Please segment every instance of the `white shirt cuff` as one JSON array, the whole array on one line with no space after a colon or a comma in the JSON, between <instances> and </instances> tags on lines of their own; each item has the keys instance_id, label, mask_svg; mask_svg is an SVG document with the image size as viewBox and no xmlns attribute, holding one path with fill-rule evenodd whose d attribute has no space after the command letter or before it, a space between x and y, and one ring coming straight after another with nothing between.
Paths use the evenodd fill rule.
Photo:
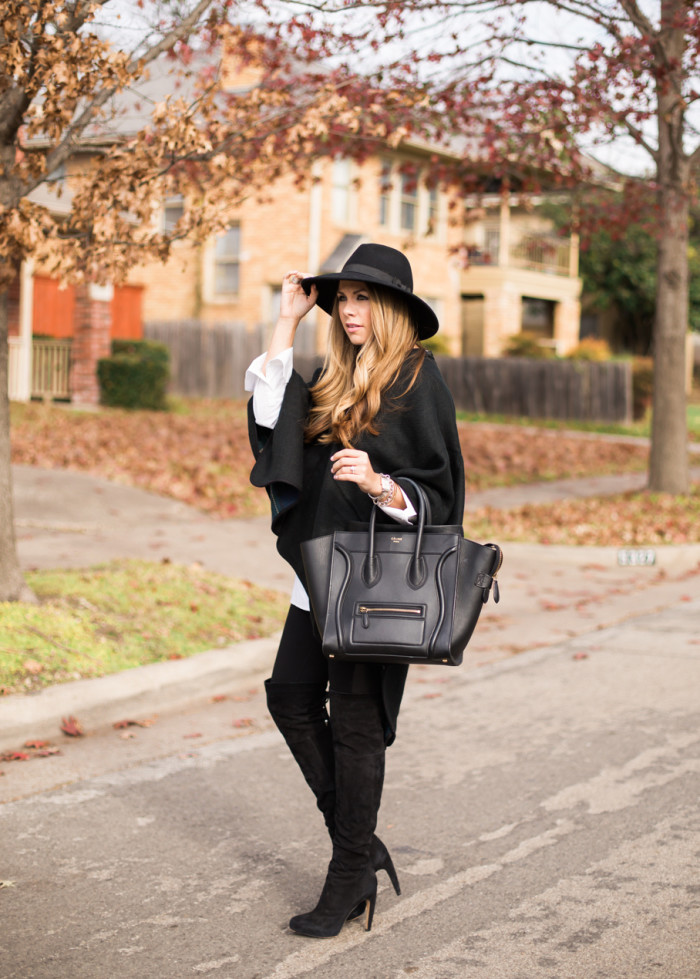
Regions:
<instances>
[{"instance_id":1,"label":"white shirt cuff","mask_svg":"<svg viewBox=\"0 0 700 979\"><path fill-rule=\"evenodd\" d=\"M416 511L408 497L404 493L404 498L406 505L405 509L386 506L378 506L383 513L400 523L411 523L413 519L416 515Z\"/></svg>"},{"instance_id":2,"label":"white shirt cuff","mask_svg":"<svg viewBox=\"0 0 700 979\"><path fill-rule=\"evenodd\" d=\"M266 354L262 354L253 360L246 372L244 386L246 391L253 393L253 410L256 423L267 428L274 428L277 422L286 387L292 374L293 364L293 348L289 347L269 360L263 373L262 369Z\"/></svg>"}]
</instances>

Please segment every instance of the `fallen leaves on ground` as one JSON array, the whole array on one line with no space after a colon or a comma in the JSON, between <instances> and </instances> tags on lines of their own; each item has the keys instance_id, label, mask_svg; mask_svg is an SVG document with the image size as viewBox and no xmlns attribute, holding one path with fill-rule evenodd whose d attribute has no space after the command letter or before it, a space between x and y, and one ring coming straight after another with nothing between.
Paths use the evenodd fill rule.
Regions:
<instances>
[{"instance_id":1,"label":"fallen leaves on ground","mask_svg":"<svg viewBox=\"0 0 700 979\"><path fill-rule=\"evenodd\" d=\"M644 470L648 459L648 447L638 444L586 437L542 429L523 429L513 426L498 426L461 423L458 428L469 492L501 485L506 485Z\"/></svg>"},{"instance_id":2,"label":"fallen leaves on ground","mask_svg":"<svg viewBox=\"0 0 700 979\"><path fill-rule=\"evenodd\" d=\"M69 716L68 718L63 718L60 727L61 731L68 736L73 737L80 737L84 736L84 731L79 720L73 716Z\"/></svg>"},{"instance_id":3,"label":"fallen leaves on ground","mask_svg":"<svg viewBox=\"0 0 700 979\"><path fill-rule=\"evenodd\" d=\"M469 537L479 540L522 541L545 544L629 547L693 543L700 543L700 486L696 485L688 496L681 496L645 492L620 494L612 497L570 500L535 505L530 504L507 510L484 507L466 515L465 531Z\"/></svg>"},{"instance_id":4,"label":"fallen leaves on ground","mask_svg":"<svg viewBox=\"0 0 700 979\"><path fill-rule=\"evenodd\" d=\"M203 400L188 402L186 414L108 409L89 413L72 411L58 405L13 405L12 436L12 462L48 468L79 470L166 495L224 519L268 512L267 494L248 483L253 460L248 440L244 402ZM645 466L649 450L639 445L581 437L557 431L461 422L458 427L470 491L498 485L639 470Z\"/></svg>"},{"instance_id":5,"label":"fallen leaves on ground","mask_svg":"<svg viewBox=\"0 0 700 979\"><path fill-rule=\"evenodd\" d=\"M59 755L62 753L60 749L51 745L49 741L35 740L27 740L22 747L27 750L9 751L0 754L0 762L4 763L15 761L28 761L34 758L41 758Z\"/></svg>"}]
</instances>

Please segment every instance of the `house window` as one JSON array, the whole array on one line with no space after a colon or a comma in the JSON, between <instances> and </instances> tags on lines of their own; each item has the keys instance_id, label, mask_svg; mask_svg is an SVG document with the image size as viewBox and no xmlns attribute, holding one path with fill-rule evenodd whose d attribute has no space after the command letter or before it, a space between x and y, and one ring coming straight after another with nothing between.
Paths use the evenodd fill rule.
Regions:
<instances>
[{"instance_id":1,"label":"house window","mask_svg":"<svg viewBox=\"0 0 700 979\"><path fill-rule=\"evenodd\" d=\"M334 160L332 176L332 216L335 224L346 225L350 222L350 205L352 173L350 160L343 158Z\"/></svg>"},{"instance_id":2,"label":"house window","mask_svg":"<svg viewBox=\"0 0 700 979\"><path fill-rule=\"evenodd\" d=\"M214 276L213 283L215 296L234 295L238 293L240 281L240 245L241 239L240 228L239 224L234 224L216 238L214 250Z\"/></svg>"},{"instance_id":3,"label":"house window","mask_svg":"<svg viewBox=\"0 0 700 979\"><path fill-rule=\"evenodd\" d=\"M384 227L389 227L391 218L391 177L392 165L390 160L383 160L381 165L379 207L379 224Z\"/></svg>"},{"instance_id":4,"label":"house window","mask_svg":"<svg viewBox=\"0 0 700 979\"><path fill-rule=\"evenodd\" d=\"M415 175L411 174L403 174L401 180L400 225L402 230L413 231L416 229L416 222L418 206L418 183Z\"/></svg>"},{"instance_id":5,"label":"house window","mask_svg":"<svg viewBox=\"0 0 700 979\"><path fill-rule=\"evenodd\" d=\"M177 196L172 198L167 199L163 208L163 229L164 233L169 234L173 232L178 222L184 214L184 200L182 196Z\"/></svg>"},{"instance_id":6,"label":"house window","mask_svg":"<svg viewBox=\"0 0 700 979\"><path fill-rule=\"evenodd\" d=\"M428 221L427 232L435 234L437 230L439 217L439 196L437 187L429 188L428 195Z\"/></svg>"}]
</instances>

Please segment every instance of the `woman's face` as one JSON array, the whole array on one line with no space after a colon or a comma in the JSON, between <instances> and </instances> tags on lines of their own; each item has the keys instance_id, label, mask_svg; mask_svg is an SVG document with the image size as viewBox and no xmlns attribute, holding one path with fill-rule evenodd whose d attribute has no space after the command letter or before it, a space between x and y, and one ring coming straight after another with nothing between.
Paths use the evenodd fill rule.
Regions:
<instances>
[{"instance_id":1,"label":"woman's face","mask_svg":"<svg viewBox=\"0 0 700 979\"><path fill-rule=\"evenodd\" d=\"M365 283L346 280L340 280L337 294L338 310L341 322L347 336L351 343L356 346L362 346L372 334L371 313L371 307L369 294Z\"/></svg>"}]
</instances>

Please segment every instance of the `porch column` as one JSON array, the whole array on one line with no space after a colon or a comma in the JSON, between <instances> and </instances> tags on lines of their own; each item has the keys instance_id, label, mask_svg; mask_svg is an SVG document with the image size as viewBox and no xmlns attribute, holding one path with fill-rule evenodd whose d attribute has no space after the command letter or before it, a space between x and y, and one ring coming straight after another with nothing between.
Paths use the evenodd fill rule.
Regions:
<instances>
[{"instance_id":1,"label":"porch column","mask_svg":"<svg viewBox=\"0 0 700 979\"><path fill-rule=\"evenodd\" d=\"M510 201L510 195L509 191L504 191L501 196L499 230L499 256L498 265L501 267L508 267L510 263L511 242Z\"/></svg>"},{"instance_id":2,"label":"porch column","mask_svg":"<svg viewBox=\"0 0 700 979\"><path fill-rule=\"evenodd\" d=\"M573 278L577 277L579 273L579 259L580 241L579 234L573 231L570 238L569 267L569 275Z\"/></svg>"},{"instance_id":3,"label":"porch column","mask_svg":"<svg viewBox=\"0 0 700 979\"><path fill-rule=\"evenodd\" d=\"M26 259L21 263L20 273L19 318L19 345L17 361L17 371L13 388L13 400L28 402L31 398L32 390L32 347L34 282L33 277L33 263L31 259Z\"/></svg>"},{"instance_id":4,"label":"porch column","mask_svg":"<svg viewBox=\"0 0 700 979\"><path fill-rule=\"evenodd\" d=\"M113 288L111 284L100 286L90 283L76 288L75 322L75 332L72 347L70 381L71 400L74 405L95 407L99 404L100 396L97 369L98 360L111 354L111 324L112 320L111 303L113 296Z\"/></svg>"}]
</instances>

